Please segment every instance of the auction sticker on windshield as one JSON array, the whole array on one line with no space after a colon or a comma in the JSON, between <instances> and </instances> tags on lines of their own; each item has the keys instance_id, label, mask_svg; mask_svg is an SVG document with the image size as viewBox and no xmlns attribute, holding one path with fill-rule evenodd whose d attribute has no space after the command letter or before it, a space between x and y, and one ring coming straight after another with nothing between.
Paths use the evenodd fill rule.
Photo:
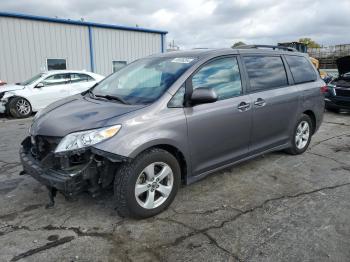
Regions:
<instances>
[{"instance_id":1,"label":"auction sticker on windshield","mask_svg":"<svg viewBox=\"0 0 350 262\"><path fill-rule=\"evenodd\" d=\"M171 61L171 62L176 63L184 63L186 64L191 62L195 59L191 58L185 57L181 57L179 58L175 58L172 60Z\"/></svg>"}]
</instances>

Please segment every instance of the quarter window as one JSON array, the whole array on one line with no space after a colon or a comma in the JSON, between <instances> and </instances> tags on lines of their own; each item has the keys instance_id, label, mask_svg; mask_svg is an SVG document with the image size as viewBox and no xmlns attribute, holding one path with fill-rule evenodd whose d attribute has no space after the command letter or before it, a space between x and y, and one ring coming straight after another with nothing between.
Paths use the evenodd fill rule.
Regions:
<instances>
[{"instance_id":1,"label":"quarter window","mask_svg":"<svg viewBox=\"0 0 350 262\"><path fill-rule=\"evenodd\" d=\"M228 57L215 60L203 66L192 78L192 83L193 89L200 88L198 87L212 88L216 91L219 100L231 98L240 95L242 91L242 87L239 69L237 59L236 57Z\"/></svg>"},{"instance_id":2,"label":"quarter window","mask_svg":"<svg viewBox=\"0 0 350 262\"><path fill-rule=\"evenodd\" d=\"M251 91L260 91L275 88L282 87L288 85L288 82L286 73L282 59L278 56L244 56L243 59L249 77L250 87Z\"/></svg>"},{"instance_id":3,"label":"quarter window","mask_svg":"<svg viewBox=\"0 0 350 262\"><path fill-rule=\"evenodd\" d=\"M47 69L50 70L63 70L67 69L66 63L66 59L47 59Z\"/></svg>"},{"instance_id":4,"label":"quarter window","mask_svg":"<svg viewBox=\"0 0 350 262\"><path fill-rule=\"evenodd\" d=\"M172 108L183 107L184 103L185 90L185 86L182 86L175 94L169 102L168 105L168 107Z\"/></svg>"},{"instance_id":5,"label":"quarter window","mask_svg":"<svg viewBox=\"0 0 350 262\"><path fill-rule=\"evenodd\" d=\"M314 81L317 79L315 71L309 60L302 56L294 56L286 55L285 57L289 66L295 83L297 84Z\"/></svg>"},{"instance_id":6,"label":"quarter window","mask_svg":"<svg viewBox=\"0 0 350 262\"><path fill-rule=\"evenodd\" d=\"M43 80L42 82L44 85L45 86L59 85L66 84L69 82L69 74L57 74L50 76Z\"/></svg>"}]
</instances>

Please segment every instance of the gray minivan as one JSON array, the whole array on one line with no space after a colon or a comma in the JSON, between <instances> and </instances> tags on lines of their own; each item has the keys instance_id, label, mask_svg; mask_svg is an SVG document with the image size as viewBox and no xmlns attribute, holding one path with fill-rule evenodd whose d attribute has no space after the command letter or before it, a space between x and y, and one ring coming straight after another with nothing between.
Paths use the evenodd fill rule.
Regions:
<instances>
[{"instance_id":1,"label":"gray minivan","mask_svg":"<svg viewBox=\"0 0 350 262\"><path fill-rule=\"evenodd\" d=\"M82 191L87 191L95 196L103 189L113 184L116 207L121 216L148 217L159 213L169 206L176 194L181 183L190 184L218 170L271 151L284 150L292 154L301 154L307 149L312 136L321 125L324 109L324 83L306 55L287 48L260 49L258 45L237 49L199 50L159 54L135 61L107 78L86 92L55 102L36 115L29 131L30 135L22 143L20 155L24 171L48 187L50 199L48 207L52 207L57 190L69 198L73 198Z\"/></svg>"}]
</instances>

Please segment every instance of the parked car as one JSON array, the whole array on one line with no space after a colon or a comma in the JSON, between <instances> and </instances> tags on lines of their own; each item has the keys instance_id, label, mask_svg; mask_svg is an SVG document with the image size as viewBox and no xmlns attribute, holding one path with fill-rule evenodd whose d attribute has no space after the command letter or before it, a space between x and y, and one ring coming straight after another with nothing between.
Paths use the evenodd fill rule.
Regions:
<instances>
[{"instance_id":1,"label":"parked car","mask_svg":"<svg viewBox=\"0 0 350 262\"><path fill-rule=\"evenodd\" d=\"M327 92L325 96L326 109L330 111L338 112L342 109L350 109L350 56L345 56L337 60L337 64L339 76L330 82L327 87Z\"/></svg>"},{"instance_id":2,"label":"parked car","mask_svg":"<svg viewBox=\"0 0 350 262\"><path fill-rule=\"evenodd\" d=\"M83 71L61 70L56 70L54 71L48 71L40 73L21 83L4 85L0 89L0 113L9 112L14 118L24 118L30 116L32 112L36 112L44 108L48 105L60 99L86 91L88 89L103 79L105 77L94 73Z\"/></svg>"},{"instance_id":3,"label":"parked car","mask_svg":"<svg viewBox=\"0 0 350 262\"><path fill-rule=\"evenodd\" d=\"M248 47L241 49L197 50L156 55L136 61L108 77L86 92L64 99L52 104L35 117L30 129L30 135L22 143L20 155L24 171L49 187L50 199L49 207L54 206L54 196L58 190L66 196L75 196L84 190L94 195L110 185L114 185L116 207L121 216L148 217L159 213L171 204L181 183L190 184L218 170L271 151L284 150L295 155L305 152L313 135L318 129L322 121L324 109L324 83L306 55L301 53L281 50L265 50Z\"/></svg>"},{"instance_id":4,"label":"parked car","mask_svg":"<svg viewBox=\"0 0 350 262\"><path fill-rule=\"evenodd\" d=\"M6 82L2 80L0 80L0 86L2 86L6 84Z\"/></svg>"}]
</instances>

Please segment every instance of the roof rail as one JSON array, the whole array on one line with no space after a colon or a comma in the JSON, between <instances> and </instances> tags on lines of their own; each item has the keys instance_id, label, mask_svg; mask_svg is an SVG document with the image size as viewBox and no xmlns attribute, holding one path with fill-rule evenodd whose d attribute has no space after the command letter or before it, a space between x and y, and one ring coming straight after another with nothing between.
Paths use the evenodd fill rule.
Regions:
<instances>
[{"instance_id":1,"label":"roof rail","mask_svg":"<svg viewBox=\"0 0 350 262\"><path fill-rule=\"evenodd\" d=\"M283 51L297 52L297 50L295 48L283 46L266 45L242 45L240 46L234 47L234 49L252 49L265 48L269 48L274 50L276 49L285 50Z\"/></svg>"}]
</instances>

